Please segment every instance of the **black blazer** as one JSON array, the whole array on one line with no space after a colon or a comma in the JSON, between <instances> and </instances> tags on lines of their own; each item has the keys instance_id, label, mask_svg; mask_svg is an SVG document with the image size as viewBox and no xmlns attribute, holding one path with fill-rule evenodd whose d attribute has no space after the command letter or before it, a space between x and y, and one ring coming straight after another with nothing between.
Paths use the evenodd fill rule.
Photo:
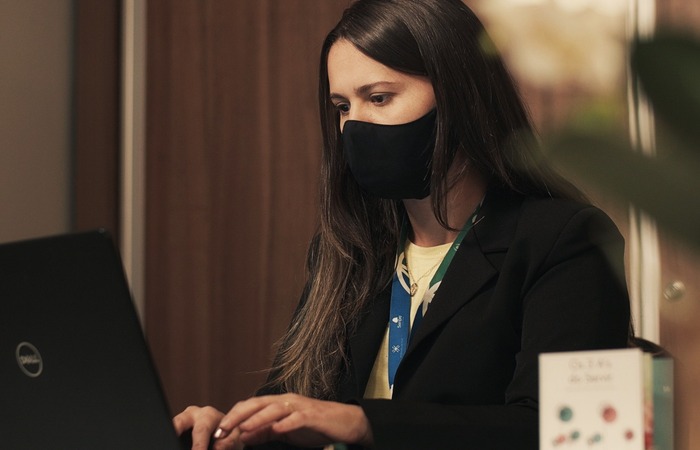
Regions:
<instances>
[{"instance_id":1,"label":"black blazer","mask_svg":"<svg viewBox=\"0 0 700 450\"><path fill-rule=\"evenodd\" d=\"M628 342L630 311L623 266L623 240L613 222L598 208L565 200L533 198L491 190L487 195L478 222L464 239L439 288L397 371L392 400L361 399L389 318L390 287L376 298L349 342L350 367L339 382L338 398L342 401L359 403L370 421L377 449L538 449L538 355L544 352L625 347Z\"/></svg>"}]
</instances>

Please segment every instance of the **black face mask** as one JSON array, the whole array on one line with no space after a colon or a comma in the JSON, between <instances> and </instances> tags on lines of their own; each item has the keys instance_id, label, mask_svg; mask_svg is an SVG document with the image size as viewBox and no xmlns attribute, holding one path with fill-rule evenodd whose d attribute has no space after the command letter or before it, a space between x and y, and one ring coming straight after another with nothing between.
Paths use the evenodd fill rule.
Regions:
<instances>
[{"instance_id":1,"label":"black face mask","mask_svg":"<svg viewBox=\"0 0 700 450\"><path fill-rule=\"evenodd\" d=\"M350 120L345 123L342 135L342 143L345 157L352 173L358 184L370 194L387 199L421 199L430 195L430 170L435 141L435 126L437 114L435 109L413 122L397 125L386 125Z\"/></svg>"}]
</instances>

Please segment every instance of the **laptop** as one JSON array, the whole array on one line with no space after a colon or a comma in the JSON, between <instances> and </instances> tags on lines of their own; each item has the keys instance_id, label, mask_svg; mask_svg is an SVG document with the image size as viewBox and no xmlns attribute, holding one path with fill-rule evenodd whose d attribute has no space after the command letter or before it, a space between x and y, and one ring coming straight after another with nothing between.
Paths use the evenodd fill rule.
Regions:
<instances>
[{"instance_id":1,"label":"laptop","mask_svg":"<svg viewBox=\"0 0 700 450\"><path fill-rule=\"evenodd\" d=\"M133 305L118 252L108 234L103 230L0 245L0 447L14 450L35 449L94 449L165 450L182 448L171 424L171 417Z\"/></svg>"}]
</instances>

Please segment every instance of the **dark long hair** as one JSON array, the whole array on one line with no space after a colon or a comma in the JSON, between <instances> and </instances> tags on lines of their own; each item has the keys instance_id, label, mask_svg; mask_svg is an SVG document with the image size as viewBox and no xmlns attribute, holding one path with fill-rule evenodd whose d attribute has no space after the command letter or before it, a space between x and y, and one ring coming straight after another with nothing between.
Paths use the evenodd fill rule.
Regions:
<instances>
[{"instance_id":1,"label":"dark long hair","mask_svg":"<svg viewBox=\"0 0 700 450\"><path fill-rule=\"evenodd\" d=\"M468 177L467 168L484 176L489 184L529 195L585 199L579 191L545 164L538 154L530 119L512 79L499 56L494 53L483 26L470 9L459 0L359 0L350 6L323 43L320 60L319 101L323 144L320 228L310 251L310 271L305 302L300 306L280 348L272 382L284 390L321 398L334 398L337 380L347 361L347 340L370 300L389 283L393 271L403 207L401 202L376 198L363 192L352 177L341 148L338 112L330 100L327 61L329 50L338 40L347 40L367 56L397 71L429 77L435 93L437 109L436 143L432 161L431 192L433 211L442 225L448 227L446 214L447 174L454 162L463 165L460 172Z\"/></svg>"}]
</instances>

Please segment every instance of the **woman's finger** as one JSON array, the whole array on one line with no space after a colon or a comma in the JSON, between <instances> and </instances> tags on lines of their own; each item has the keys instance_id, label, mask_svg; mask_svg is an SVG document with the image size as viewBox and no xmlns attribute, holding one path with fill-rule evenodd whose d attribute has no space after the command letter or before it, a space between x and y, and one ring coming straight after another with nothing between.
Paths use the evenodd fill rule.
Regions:
<instances>
[{"instance_id":1,"label":"woman's finger","mask_svg":"<svg viewBox=\"0 0 700 450\"><path fill-rule=\"evenodd\" d=\"M190 406L173 418L173 424L178 435L188 430L192 429L192 450L206 450L211 439L212 434L223 416L223 413L211 407L202 407Z\"/></svg>"},{"instance_id":2,"label":"woman's finger","mask_svg":"<svg viewBox=\"0 0 700 450\"><path fill-rule=\"evenodd\" d=\"M294 410L290 406L288 402L276 402L270 404L256 412L256 413L242 422L238 427L244 432L249 432L263 427L267 427L294 414Z\"/></svg>"},{"instance_id":3,"label":"woman's finger","mask_svg":"<svg viewBox=\"0 0 700 450\"><path fill-rule=\"evenodd\" d=\"M173 426L178 436L182 434L183 432L192 428L194 424L194 420L193 409L197 407L190 406L183 411L172 419Z\"/></svg>"},{"instance_id":4,"label":"woman's finger","mask_svg":"<svg viewBox=\"0 0 700 450\"><path fill-rule=\"evenodd\" d=\"M236 428L225 437L220 439L215 439L212 446L213 450L243 450L243 445L240 438L240 432L238 428Z\"/></svg>"},{"instance_id":5,"label":"woman's finger","mask_svg":"<svg viewBox=\"0 0 700 450\"><path fill-rule=\"evenodd\" d=\"M217 438L225 438L235 427L241 427L241 431L250 431L260 427L266 426L273 422L285 417L293 412L293 407L291 401L291 395L280 395L278 396L268 396L256 397L237 403L223 418L219 424L214 436Z\"/></svg>"}]
</instances>

